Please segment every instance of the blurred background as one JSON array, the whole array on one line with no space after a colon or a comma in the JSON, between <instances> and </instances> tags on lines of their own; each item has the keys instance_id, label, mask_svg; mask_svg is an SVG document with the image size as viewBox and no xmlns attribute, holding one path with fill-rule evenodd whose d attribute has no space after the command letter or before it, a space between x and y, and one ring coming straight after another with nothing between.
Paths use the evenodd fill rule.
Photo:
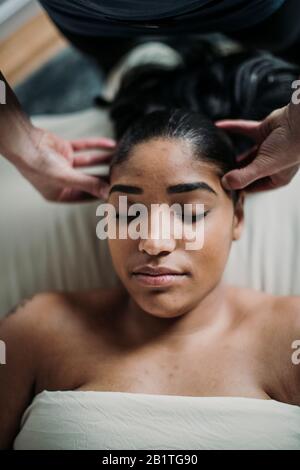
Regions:
<instances>
[{"instance_id":1,"label":"blurred background","mask_svg":"<svg viewBox=\"0 0 300 470\"><path fill-rule=\"evenodd\" d=\"M95 97L100 93L103 80L103 75L100 68L87 57L81 54L67 43L49 19L36 0L0 0L0 68L15 91L23 107L29 115L46 114L59 114L72 112L88 108L93 105Z\"/></svg>"}]
</instances>

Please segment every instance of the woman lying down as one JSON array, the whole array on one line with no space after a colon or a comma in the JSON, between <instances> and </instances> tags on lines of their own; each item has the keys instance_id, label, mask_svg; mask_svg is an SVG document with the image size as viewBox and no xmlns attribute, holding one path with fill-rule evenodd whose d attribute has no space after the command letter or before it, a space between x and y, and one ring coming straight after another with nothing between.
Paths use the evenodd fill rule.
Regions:
<instances>
[{"instance_id":1,"label":"woman lying down","mask_svg":"<svg viewBox=\"0 0 300 470\"><path fill-rule=\"evenodd\" d=\"M157 227L146 236L138 239L110 237L109 246L114 266L121 282L119 287L82 292L39 294L1 322L0 336L7 344L7 365L1 366L0 407L1 422L0 447L19 449L300 449L300 367L293 359L292 343L300 338L300 297L275 296L250 289L226 285L222 278L232 244L242 236L244 192L225 192L220 182L222 175L236 166L235 147L207 118L241 115L254 118L289 100L287 83L299 73L294 68L269 56L216 57L212 64L208 52L195 63L187 57L185 64L172 72L150 66L131 70L124 79L112 109L120 144L111 162L109 203L116 208L116 224L126 231L134 216L127 218L119 209L119 196L126 196L129 204L142 204L149 209L152 204L188 205L190 212L186 218L177 216L177 227L189 224L204 228L204 244L199 250L187 250L185 238L152 236ZM169 109L168 100L176 102L177 110ZM150 112L160 106L165 109Z\"/></svg>"}]
</instances>

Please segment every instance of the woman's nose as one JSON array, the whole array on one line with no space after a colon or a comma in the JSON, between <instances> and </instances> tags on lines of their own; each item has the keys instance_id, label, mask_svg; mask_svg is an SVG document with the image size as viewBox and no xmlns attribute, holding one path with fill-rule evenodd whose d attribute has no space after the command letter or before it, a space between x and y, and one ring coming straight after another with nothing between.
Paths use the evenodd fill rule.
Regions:
<instances>
[{"instance_id":1,"label":"woman's nose","mask_svg":"<svg viewBox=\"0 0 300 470\"><path fill-rule=\"evenodd\" d=\"M162 253L166 254L172 252L176 247L176 241L171 224L171 219L165 218L170 216L169 212L165 210L162 218L154 211L150 218L147 236L140 239L139 244L139 250L147 252L150 255L158 255Z\"/></svg>"},{"instance_id":2,"label":"woman's nose","mask_svg":"<svg viewBox=\"0 0 300 470\"><path fill-rule=\"evenodd\" d=\"M140 239L139 244L139 251L143 251L150 255L154 256L171 253L175 249L176 245L176 241L172 238L167 239L159 238L155 238L150 236L145 239Z\"/></svg>"}]
</instances>

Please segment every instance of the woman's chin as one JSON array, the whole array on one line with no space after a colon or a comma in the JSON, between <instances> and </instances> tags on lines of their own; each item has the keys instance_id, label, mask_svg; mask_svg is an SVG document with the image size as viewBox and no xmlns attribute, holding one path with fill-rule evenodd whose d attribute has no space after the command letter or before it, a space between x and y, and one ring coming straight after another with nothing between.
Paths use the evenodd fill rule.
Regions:
<instances>
[{"instance_id":1,"label":"woman's chin","mask_svg":"<svg viewBox=\"0 0 300 470\"><path fill-rule=\"evenodd\" d=\"M185 313L187 309L182 302L174 302L174 298L146 299L144 298L134 299L141 309L150 315L161 318L173 318L178 317Z\"/></svg>"}]
</instances>

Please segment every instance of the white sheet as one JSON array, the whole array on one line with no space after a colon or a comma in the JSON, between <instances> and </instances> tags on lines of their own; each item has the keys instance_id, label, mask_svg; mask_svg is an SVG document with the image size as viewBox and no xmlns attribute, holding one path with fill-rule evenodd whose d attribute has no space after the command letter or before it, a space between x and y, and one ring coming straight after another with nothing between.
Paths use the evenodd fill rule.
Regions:
<instances>
[{"instance_id":1,"label":"white sheet","mask_svg":"<svg viewBox=\"0 0 300 470\"><path fill-rule=\"evenodd\" d=\"M21 430L14 442L14 449L21 450L104 450L120 449L134 450L141 449L170 450L181 449L185 450L226 449L300 450L300 407L269 400L234 397L200 397L142 394L118 392L88 391L62 391L54 392L44 391L37 395L23 416Z\"/></svg>"}]
</instances>

